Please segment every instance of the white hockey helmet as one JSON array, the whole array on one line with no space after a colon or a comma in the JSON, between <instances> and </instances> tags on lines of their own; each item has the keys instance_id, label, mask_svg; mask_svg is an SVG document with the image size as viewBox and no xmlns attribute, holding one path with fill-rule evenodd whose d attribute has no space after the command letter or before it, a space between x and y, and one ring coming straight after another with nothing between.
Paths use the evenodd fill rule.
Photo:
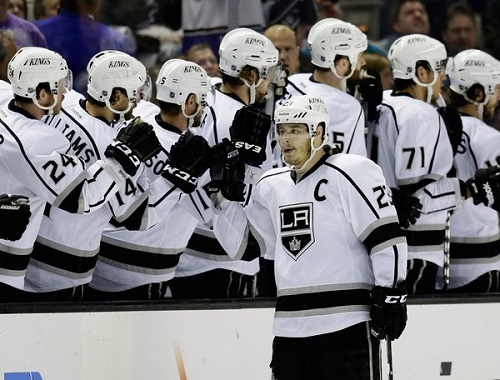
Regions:
<instances>
[{"instance_id":1,"label":"white hockey helmet","mask_svg":"<svg viewBox=\"0 0 500 380\"><path fill-rule=\"evenodd\" d=\"M351 73L347 76L351 76L355 69L357 64L359 54L367 49L368 44L366 35L356 26L350 23L334 18L326 18L314 24L309 32L307 40L309 49L311 52L311 62L318 67L329 68L335 73L334 66L337 55L347 56L352 66Z\"/></svg>"},{"instance_id":2,"label":"white hockey helmet","mask_svg":"<svg viewBox=\"0 0 500 380\"><path fill-rule=\"evenodd\" d=\"M87 68L88 76L87 92L91 97L98 101L105 103L108 108L122 116L130 110L140 95L140 91L147 81L148 78L145 66L135 58L123 52L107 50L96 54L89 62ZM114 88L121 88L125 89L129 102L127 110L114 110L110 103L110 98Z\"/></svg>"},{"instance_id":3,"label":"white hockey helmet","mask_svg":"<svg viewBox=\"0 0 500 380\"><path fill-rule=\"evenodd\" d=\"M156 98L159 100L180 105L183 113L186 117L190 118L196 115L185 115L185 104L187 99L190 94L195 94L198 105L198 113L205 104L205 100L210 87L210 78L204 69L199 65L193 62L175 58L169 60L164 63L159 72L156 82L157 93Z\"/></svg>"},{"instance_id":4,"label":"white hockey helmet","mask_svg":"<svg viewBox=\"0 0 500 380\"><path fill-rule=\"evenodd\" d=\"M454 57L449 59L446 70L450 80L450 88L457 93L466 96L467 91L475 84L480 84L484 89L486 95L494 95L496 87L500 84L500 62L489 54L480 50L474 49L469 49L459 53Z\"/></svg>"},{"instance_id":5,"label":"white hockey helmet","mask_svg":"<svg viewBox=\"0 0 500 380\"><path fill-rule=\"evenodd\" d=\"M245 66L248 65L257 69L259 73L260 79L265 79L270 68L278 64L279 56L279 52L268 38L261 34L249 28L238 28L226 33L220 44L219 51L219 67L221 72L232 77L238 77Z\"/></svg>"},{"instance_id":6,"label":"white hockey helmet","mask_svg":"<svg viewBox=\"0 0 500 380\"><path fill-rule=\"evenodd\" d=\"M57 102L57 96L61 79L65 79L67 89L71 90L71 72L68 68L66 61L60 54L45 48L37 47L25 47L18 50L9 62L8 69L8 77L14 93L19 96L32 99L35 104L42 109L51 111ZM54 104L48 107L41 106L38 102L36 96L36 87L42 83L48 83L51 91L55 98Z\"/></svg>"},{"instance_id":7,"label":"white hockey helmet","mask_svg":"<svg viewBox=\"0 0 500 380\"><path fill-rule=\"evenodd\" d=\"M412 34L398 38L391 46L389 50L388 56L392 69L394 78L401 79L412 79L419 83L416 77L416 65L418 61L426 61L434 73L435 80L442 69L444 69L443 64L447 57L446 49L443 43L431 37L420 34Z\"/></svg>"}]
</instances>

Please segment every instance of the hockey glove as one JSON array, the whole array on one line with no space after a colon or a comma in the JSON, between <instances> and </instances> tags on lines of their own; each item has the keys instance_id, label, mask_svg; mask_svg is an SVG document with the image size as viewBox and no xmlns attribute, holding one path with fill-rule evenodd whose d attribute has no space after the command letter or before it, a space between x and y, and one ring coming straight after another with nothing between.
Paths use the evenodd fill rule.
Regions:
<instances>
[{"instance_id":1,"label":"hockey glove","mask_svg":"<svg viewBox=\"0 0 500 380\"><path fill-rule=\"evenodd\" d=\"M422 204L420 203L419 199L403 191L398 188L391 188L392 196L392 200L397 212L398 218L401 226L406 229L411 225L415 224L417 219L420 217L421 213Z\"/></svg>"},{"instance_id":2,"label":"hockey glove","mask_svg":"<svg viewBox=\"0 0 500 380\"><path fill-rule=\"evenodd\" d=\"M2 194L0 197L0 238L2 239L14 241L19 240L22 236L29 222L31 215L28 197L17 195L12 195Z\"/></svg>"},{"instance_id":3,"label":"hockey glove","mask_svg":"<svg viewBox=\"0 0 500 380\"><path fill-rule=\"evenodd\" d=\"M467 187L472 194L473 200L475 205L482 203L486 206L490 207L500 212L500 165L496 165L488 168L477 170L473 178L469 179L466 183Z\"/></svg>"},{"instance_id":4,"label":"hockey glove","mask_svg":"<svg viewBox=\"0 0 500 380\"><path fill-rule=\"evenodd\" d=\"M212 148L213 160L210 170L211 182L204 187L209 196L220 191L223 197L231 201L244 201L244 192L245 186L244 182L245 172L245 165L240 159L238 150L228 139L224 139L223 141Z\"/></svg>"},{"instance_id":5,"label":"hockey glove","mask_svg":"<svg viewBox=\"0 0 500 380\"><path fill-rule=\"evenodd\" d=\"M453 155L455 155L461 142L463 126L461 118L459 113L457 109L451 106L447 106L445 107L439 107L437 110L443 119L447 130L449 139L453 150Z\"/></svg>"},{"instance_id":6,"label":"hockey glove","mask_svg":"<svg viewBox=\"0 0 500 380\"><path fill-rule=\"evenodd\" d=\"M260 166L266 158L266 152L267 138L271 125L271 120L270 116L261 111L254 106L250 105L239 109L236 113L230 128L230 135L232 141L240 153L240 159L245 163L252 166Z\"/></svg>"},{"instance_id":7,"label":"hockey glove","mask_svg":"<svg viewBox=\"0 0 500 380\"><path fill-rule=\"evenodd\" d=\"M119 130L118 134L114 141L105 149L105 156L113 158L117 160L128 175L134 176L141 163L151 157L157 154L161 151L161 145L151 125L143 122L138 116L126 126Z\"/></svg>"},{"instance_id":8,"label":"hockey glove","mask_svg":"<svg viewBox=\"0 0 500 380\"><path fill-rule=\"evenodd\" d=\"M377 113L377 106L382 103L383 95L383 90L382 85L380 79L377 75L373 76L369 74L365 74L358 82L358 92L363 102L365 102L367 106L367 120L371 121L375 120Z\"/></svg>"},{"instance_id":9,"label":"hockey glove","mask_svg":"<svg viewBox=\"0 0 500 380\"><path fill-rule=\"evenodd\" d=\"M198 179L210 166L212 158L211 149L207 141L201 136L194 134L188 130L181 134L181 135L176 143L171 146L169 158L161 175L186 193L192 193L196 188Z\"/></svg>"},{"instance_id":10,"label":"hockey glove","mask_svg":"<svg viewBox=\"0 0 500 380\"><path fill-rule=\"evenodd\" d=\"M399 287L394 289L376 286L372 289L371 296L373 303L370 312L371 321L370 324L372 335L381 340L385 339L394 340L400 337L406 326L407 318L407 308L406 303L407 295L406 284L404 281Z\"/></svg>"}]
</instances>

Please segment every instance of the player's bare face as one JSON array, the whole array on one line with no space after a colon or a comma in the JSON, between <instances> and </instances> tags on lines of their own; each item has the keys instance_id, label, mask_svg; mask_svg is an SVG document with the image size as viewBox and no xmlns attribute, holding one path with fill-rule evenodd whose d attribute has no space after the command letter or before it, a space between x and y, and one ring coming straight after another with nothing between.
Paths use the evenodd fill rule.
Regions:
<instances>
[{"instance_id":1,"label":"player's bare face","mask_svg":"<svg viewBox=\"0 0 500 380\"><path fill-rule=\"evenodd\" d=\"M443 69L437 74L434 71L433 75L439 75L432 87L432 92L433 92L431 100L434 101L438 98L441 92L443 85L443 84L445 77L445 70Z\"/></svg>"},{"instance_id":2,"label":"player's bare face","mask_svg":"<svg viewBox=\"0 0 500 380\"><path fill-rule=\"evenodd\" d=\"M281 124L276 127L276 132L277 140L282 151L282 157L286 164L301 167L309 158L311 154L311 142L307 126L303 124Z\"/></svg>"},{"instance_id":3,"label":"player's bare face","mask_svg":"<svg viewBox=\"0 0 500 380\"><path fill-rule=\"evenodd\" d=\"M53 108L53 114L57 115L60 111L62 107L62 102L64 99L64 95L66 92L65 82L62 78L59 82L57 97L57 100ZM54 102L54 98L52 95L51 99L52 105Z\"/></svg>"}]
</instances>

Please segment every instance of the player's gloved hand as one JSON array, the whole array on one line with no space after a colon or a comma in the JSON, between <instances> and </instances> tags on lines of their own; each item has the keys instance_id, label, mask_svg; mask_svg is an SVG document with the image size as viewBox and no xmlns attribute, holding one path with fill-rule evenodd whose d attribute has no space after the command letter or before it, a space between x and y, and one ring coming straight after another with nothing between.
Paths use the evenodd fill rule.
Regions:
<instances>
[{"instance_id":1,"label":"player's gloved hand","mask_svg":"<svg viewBox=\"0 0 500 380\"><path fill-rule=\"evenodd\" d=\"M136 174L137 170L142 162L155 155L161 151L161 145L151 125L142 121L138 116L126 126L119 130L118 134L114 141L107 147L104 153L106 157L110 157L116 159L124 169L126 173L132 176Z\"/></svg>"},{"instance_id":2,"label":"player's gloved hand","mask_svg":"<svg viewBox=\"0 0 500 380\"><path fill-rule=\"evenodd\" d=\"M420 217L422 205L419 199L405 192L398 188L391 188L392 196L392 200L397 213L400 224L403 228L407 228L411 225L415 224L417 219Z\"/></svg>"},{"instance_id":3,"label":"player's gloved hand","mask_svg":"<svg viewBox=\"0 0 500 380\"><path fill-rule=\"evenodd\" d=\"M466 185L472 195L474 204L478 204L482 203L486 206L491 207L500 213L500 165L496 165L488 168L477 170L473 178L466 181Z\"/></svg>"},{"instance_id":4,"label":"player's gloved hand","mask_svg":"<svg viewBox=\"0 0 500 380\"><path fill-rule=\"evenodd\" d=\"M271 117L252 105L241 107L236 113L230 128L230 135L232 141L240 153L240 159L245 163L252 166L260 166L266 158L266 151L267 138L271 125Z\"/></svg>"},{"instance_id":5,"label":"player's gloved hand","mask_svg":"<svg viewBox=\"0 0 500 380\"><path fill-rule=\"evenodd\" d=\"M31 215L29 200L27 197L19 195L14 195L2 194L0 197L0 239L3 239L13 241L19 240L22 236L29 222Z\"/></svg>"},{"instance_id":6,"label":"player's gloved hand","mask_svg":"<svg viewBox=\"0 0 500 380\"><path fill-rule=\"evenodd\" d=\"M448 134L449 139L453 150L453 155L455 155L457 151L461 141L462 136L463 124L460 115L458 111L455 107L449 106L436 108L439 114L440 114L444 121Z\"/></svg>"},{"instance_id":7,"label":"player's gloved hand","mask_svg":"<svg viewBox=\"0 0 500 380\"><path fill-rule=\"evenodd\" d=\"M191 193L196 189L198 178L210 167L212 159L211 149L207 141L201 136L193 134L191 131L187 130L181 134L181 135L176 143L171 146L169 158L161 175L186 193Z\"/></svg>"},{"instance_id":8,"label":"player's gloved hand","mask_svg":"<svg viewBox=\"0 0 500 380\"><path fill-rule=\"evenodd\" d=\"M227 139L223 139L223 141L212 148L213 159L210 169L211 182L204 187L209 196L220 191L223 197L231 201L244 201L244 194L245 186L244 182L245 174L245 164L240 160L238 149Z\"/></svg>"},{"instance_id":9,"label":"player's gloved hand","mask_svg":"<svg viewBox=\"0 0 500 380\"><path fill-rule=\"evenodd\" d=\"M377 113L377 106L382 103L383 97L383 90L381 82L378 74L372 75L372 73L368 73L364 71L358 83L358 92L361 98L367 105L368 114L366 115L369 122L375 120Z\"/></svg>"},{"instance_id":10,"label":"player's gloved hand","mask_svg":"<svg viewBox=\"0 0 500 380\"><path fill-rule=\"evenodd\" d=\"M387 288L376 286L371 290L371 296L373 303L370 312L371 321L370 324L372 335L381 340L385 339L394 340L400 337L406 326L407 320L407 309L406 302L407 296L406 283L402 282L397 288Z\"/></svg>"}]
</instances>

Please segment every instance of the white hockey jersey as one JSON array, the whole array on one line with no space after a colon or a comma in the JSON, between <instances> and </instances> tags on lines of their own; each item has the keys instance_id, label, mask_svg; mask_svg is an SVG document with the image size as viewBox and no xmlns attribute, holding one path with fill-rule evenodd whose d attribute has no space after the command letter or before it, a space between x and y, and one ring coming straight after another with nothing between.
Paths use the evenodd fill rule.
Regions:
<instances>
[{"instance_id":1,"label":"white hockey jersey","mask_svg":"<svg viewBox=\"0 0 500 380\"><path fill-rule=\"evenodd\" d=\"M180 277L193 275L219 268L230 270L249 275L255 275L259 269L258 248L256 243L236 257L230 257L218 241L210 225L199 223L189 242L186 250L180 259L175 275ZM244 106L243 102L236 97L227 95L216 89L213 101L213 105L205 108L203 118L202 125L196 129L208 142L211 147L226 138L231 140L229 130L237 110ZM248 203L254 184L266 170L271 169L274 161L271 146L270 136L266 149L266 159L259 169L247 165L245 184L246 182L246 191L244 204Z\"/></svg>"},{"instance_id":2,"label":"white hockey jersey","mask_svg":"<svg viewBox=\"0 0 500 380\"><path fill-rule=\"evenodd\" d=\"M386 93L382 104L378 106L379 115L375 121L369 124L367 140L367 146L370 158L382 168L387 184L391 187L397 187L420 198L424 206L421 214L416 223L405 230L408 244L408 259L420 259L432 262L442 267L444 259L444 241L445 223L448 211L462 204L459 182L456 178L446 178L452 166L453 156L443 119L431 105L406 95L390 95Z\"/></svg>"},{"instance_id":3,"label":"white hockey jersey","mask_svg":"<svg viewBox=\"0 0 500 380\"><path fill-rule=\"evenodd\" d=\"M15 106L13 100L7 108L0 110L0 171L4 174L0 186L2 193L21 194L29 197L32 216L25 232L20 240L13 242L0 240L0 281L18 288L24 288L24 277L34 242L37 236L46 202L52 205L73 213L86 213L97 210L105 205L108 200L125 184L125 177L120 165L112 159L98 160L86 170L84 162L79 158L71 154L71 147L64 135L42 122L33 118L25 111Z\"/></svg>"},{"instance_id":4,"label":"white hockey jersey","mask_svg":"<svg viewBox=\"0 0 500 380\"><path fill-rule=\"evenodd\" d=\"M369 159L356 155L338 154L323 157L312 169L298 180L288 168L273 169L262 176L245 211L252 228L268 259L274 259L277 290L277 299L273 330L275 336L294 337L305 337L337 331L363 321L368 321L371 302L370 291L374 285L394 287L406 278L407 245L399 224L381 169Z\"/></svg>"},{"instance_id":5,"label":"white hockey jersey","mask_svg":"<svg viewBox=\"0 0 500 380\"><path fill-rule=\"evenodd\" d=\"M58 208L46 207L37 239L28 267L25 282L25 291L46 292L69 288L90 282L99 250L102 231L113 216L120 220L129 219L127 223L134 223L137 229L146 224L142 219L147 217L142 209L133 214L142 204L147 205L149 181L141 177L142 167L134 178L127 181L126 189L110 199L107 205L92 213L81 215L69 213ZM80 158L87 166L104 157L104 151L116 136L118 131L102 120L91 116L84 108L84 100L82 103L72 102L56 116L46 117L45 122L62 133L70 142L70 153Z\"/></svg>"},{"instance_id":6,"label":"white hockey jersey","mask_svg":"<svg viewBox=\"0 0 500 380\"><path fill-rule=\"evenodd\" d=\"M454 210L451 217L450 275L449 289L465 286L486 272L500 270L500 240L499 213L493 209L480 204L475 206L472 199L467 199L461 208ZM465 182L472 177L478 169L488 167L500 163L500 133L480 120L470 116L462 115L463 129L462 140L454 160L454 166L456 170L456 176ZM442 287L441 273L439 273L437 284L438 288Z\"/></svg>"},{"instance_id":7,"label":"white hockey jersey","mask_svg":"<svg viewBox=\"0 0 500 380\"><path fill-rule=\"evenodd\" d=\"M91 283L91 287L103 291L113 292L127 290L144 284L164 282L173 278L179 259L185 248L199 220L204 220L205 214L201 209L212 211L207 205L208 199L200 200L195 193L188 195L182 194L165 179L161 176L152 185L150 189L150 203L148 208L153 209L162 217L156 224L144 231L130 231L122 227L118 227L108 224L103 233L101 249ZM164 150L169 151L171 147L178 139L180 135L180 130L164 122L157 116L144 120L154 126L156 134ZM146 162L150 170L156 171L158 175L163 169L167 156L159 155Z\"/></svg>"},{"instance_id":8,"label":"white hockey jersey","mask_svg":"<svg viewBox=\"0 0 500 380\"><path fill-rule=\"evenodd\" d=\"M352 96L338 89L328 85L316 82L312 80L312 74L304 73L291 75L288 79L288 83L286 87L286 95L278 103L280 104L291 97L306 94L320 97L326 104L330 113L330 121L328 127L329 137L328 141L331 145L335 145L340 148L342 153L352 153L367 157L365 137L365 117L360 103Z\"/></svg>"}]
</instances>

